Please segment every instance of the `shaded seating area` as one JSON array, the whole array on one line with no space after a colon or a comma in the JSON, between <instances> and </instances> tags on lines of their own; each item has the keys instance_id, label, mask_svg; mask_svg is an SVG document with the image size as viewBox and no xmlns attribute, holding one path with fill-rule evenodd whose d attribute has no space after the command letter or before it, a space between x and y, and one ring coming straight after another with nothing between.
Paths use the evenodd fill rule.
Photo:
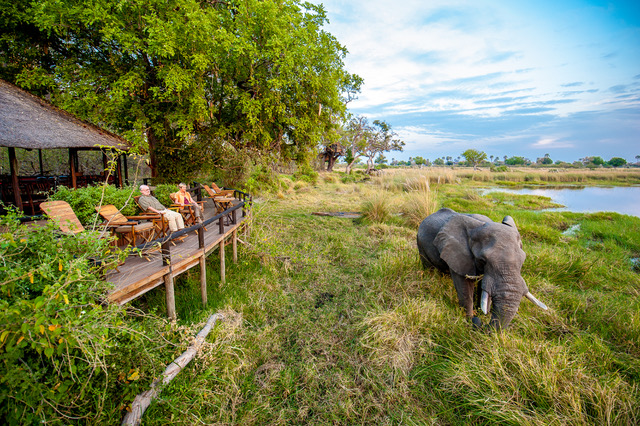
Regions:
<instances>
[{"instance_id":1,"label":"shaded seating area","mask_svg":"<svg viewBox=\"0 0 640 426\"><path fill-rule=\"evenodd\" d=\"M54 190L60 185L76 188L95 182L105 182L106 175L86 175L79 169L78 158L79 151L102 151L102 170L107 168L107 151L112 150L127 151L131 146L126 140L106 130L85 122L39 98L3 80L0 80L0 146L7 149L10 173L0 176L0 201L6 204L14 204L26 214L36 215L39 211L40 205L46 198L47 193ZM68 150L68 173L60 176L46 176L43 168L42 151L53 149ZM38 152L40 173L34 176L20 176L20 167L16 154L17 149ZM110 178L110 182L120 186L127 178L126 156L118 155L115 174ZM125 179L121 177L124 168Z\"/></svg>"}]
</instances>

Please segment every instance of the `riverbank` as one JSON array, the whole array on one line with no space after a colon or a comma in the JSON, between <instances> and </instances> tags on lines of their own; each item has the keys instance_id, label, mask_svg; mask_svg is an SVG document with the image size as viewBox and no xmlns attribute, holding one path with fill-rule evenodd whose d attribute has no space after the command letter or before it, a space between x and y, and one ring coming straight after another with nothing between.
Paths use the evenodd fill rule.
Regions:
<instances>
[{"instance_id":1,"label":"riverbank","mask_svg":"<svg viewBox=\"0 0 640 426\"><path fill-rule=\"evenodd\" d=\"M640 420L640 279L633 259L640 256L640 219L631 216L537 211L548 203L544 199L527 196L497 199L477 194L478 181L444 171L427 175L413 172L389 173L356 184L338 173L322 174L317 184L296 183L256 200L254 222L240 250L241 265L230 267L225 286L216 281L217 263L210 264L207 309L201 309L197 273L175 284L178 316L185 325L202 321L212 312L224 311L228 320L214 331L200 357L163 392L163 400L153 404L145 415L145 424L164 424L178 417L205 423L282 424L298 423L339 424L423 423L637 424ZM472 330L459 307L451 279L433 270L422 270L414 240L419 220L441 207L487 215L497 221L509 213L518 224L527 258L522 271L530 290L551 309L544 312L525 300L509 331L487 334ZM152 291L135 306L163 310L164 294ZM312 215L317 212L362 212L361 219Z\"/></svg>"}]
</instances>

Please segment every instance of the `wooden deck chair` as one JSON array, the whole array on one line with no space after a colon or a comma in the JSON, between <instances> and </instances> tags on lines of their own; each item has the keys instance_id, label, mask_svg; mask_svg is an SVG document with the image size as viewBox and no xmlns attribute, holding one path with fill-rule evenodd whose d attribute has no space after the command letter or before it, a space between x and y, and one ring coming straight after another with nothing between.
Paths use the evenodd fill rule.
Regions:
<instances>
[{"instance_id":1,"label":"wooden deck chair","mask_svg":"<svg viewBox=\"0 0 640 426\"><path fill-rule=\"evenodd\" d=\"M152 212L147 213L140 205L139 202L140 195L133 197L136 204L141 211L140 216L145 216L149 217L152 221L156 230L156 237L163 237L167 234L169 230L168 222L161 214L157 214Z\"/></svg>"},{"instance_id":2,"label":"wooden deck chair","mask_svg":"<svg viewBox=\"0 0 640 426\"><path fill-rule=\"evenodd\" d=\"M185 226L189 227L196 224L197 220L195 209L191 205L187 205L183 206L177 203L178 198L177 193L171 193L170 197L173 203L169 209L174 210L182 214L184 220ZM204 201L196 202L204 213Z\"/></svg>"},{"instance_id":3,"label":"wooden deck chair","mask_svg":"<svg viewBox=\"0 0 640 426\"><path fill-rule=\"evenodd\" d=\"M84 227L79 220L69 204L65 201L59 200L54 201L49 201L41 203L40 206L41 210L56 224L62 233L70 235L76 235L87 232L88 235L92 235ZM105 263L105 259L99 259L97 258L92 260L96 265L100 265L102 272L105 273L104 267ZM118 267L123 264L120 263L114 267L115 272L119 272ZM100 238L104 236L103 234L94 233Z\"/></svg>"},{"instance_id":4,"label":"wooden deck chair","mask_svg":"<svg viewBox=\"0 0 640 426\"><path fill-rule=\"evenodd\" d=\"M166 236L169 232L169 228L168 221L162 214L158 214L151 212L148 213L140 206L139 201L140 195L133 197L135 202L138 207L142 212L140 216L144 216L149 217L154 225L157 238ZM180 237L174 239L181 242L186 238L186 235ZM171 240L170 243L175 246L174 240Z\"/></svg>"},{"instance_id":5,"label":"wooden deck chair","mask_svg":"<svg viewBox=\"0 0 640 426\"><path fill-rule=\"evenodd\" d=\"M223 189L219 188L215 182L212 182L211 187L215 194L220 195L227 197L234 197L235 190L231 189Z\"/></svg>"},{"instance_id":6,"label":"wooden deck chair","mask_svg":"<svg viewBox=\"0 0 640 426\"><path fill-rule=\"evenodd\" d=\"M79 220L69 204L65 201L57 200L59 201L50 201L39 204L42 210L50 219L54 221L63 233L68 234L77 234L85 231L85 229Z\"/></svg>"},{"instance_id":7,"label":"wooden deck chair","mask_svg":"<svg viewBox=\"0 0 640 426\"><path fill-rule=\"evenodd\" d=\"M104 205L95 207L96 210L105 221L104 225L111 229L127 245L137 245L140 238L144 243L154 239L156 229L152 220L151 216L147 215L135 216L125 216L113 205Z\"/></svg>"}]
</instances>

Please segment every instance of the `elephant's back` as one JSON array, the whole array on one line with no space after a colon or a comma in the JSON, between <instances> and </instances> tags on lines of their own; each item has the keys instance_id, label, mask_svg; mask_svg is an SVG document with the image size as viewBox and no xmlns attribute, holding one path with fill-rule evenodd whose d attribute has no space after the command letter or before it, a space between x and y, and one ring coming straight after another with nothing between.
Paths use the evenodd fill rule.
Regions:
<instances>
[{"instance_id":1,"label":"elephant's back","mask_svg":"<svg viewBox=\"0 0 640 426\"><path fill-rule=\"evenodd\" d=\"M432 265L445 272L448 272L448 267L444 261L440 258L439 252L434 243L435 238L445 224L453 217L458 214L454 211L447 208L443 208L430 215L422 221L418 229L417 238L417 244L420 255L423 260L428 260Z\"/></svg>"}]
</instances>

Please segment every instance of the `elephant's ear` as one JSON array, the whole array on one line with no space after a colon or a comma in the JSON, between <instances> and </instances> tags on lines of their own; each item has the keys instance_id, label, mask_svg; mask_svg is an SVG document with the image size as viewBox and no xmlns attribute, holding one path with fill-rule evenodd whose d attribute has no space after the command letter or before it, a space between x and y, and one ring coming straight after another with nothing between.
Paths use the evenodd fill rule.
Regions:
<instances>
[{"instance_id":1,"label":"elephant's ear","mask_svg":"<svg viewBox=\"0 0 640 426\"><path fill-rule=\"evenodd\" d=\"M514 219L510 216L505 216L502 221L502 223L511 227L515 229L517 229L516 223L515 223Z\"/></svg>"},{"instance_id":2,"label":"elephant's ear","mask_svg":"<svg viewBox=\"0 0 640 426\"><path fill-rule=\"evenodd\" d=\"M470 275L476 275L474 258L469 246L469 238L468 231L470 227L479 226L484 224L476 219L461 215L457 215L447 222L436 236L434 243L440 254L440 256L446 263L451 271L463 276Z\"/></svg>"}]
</instances>

